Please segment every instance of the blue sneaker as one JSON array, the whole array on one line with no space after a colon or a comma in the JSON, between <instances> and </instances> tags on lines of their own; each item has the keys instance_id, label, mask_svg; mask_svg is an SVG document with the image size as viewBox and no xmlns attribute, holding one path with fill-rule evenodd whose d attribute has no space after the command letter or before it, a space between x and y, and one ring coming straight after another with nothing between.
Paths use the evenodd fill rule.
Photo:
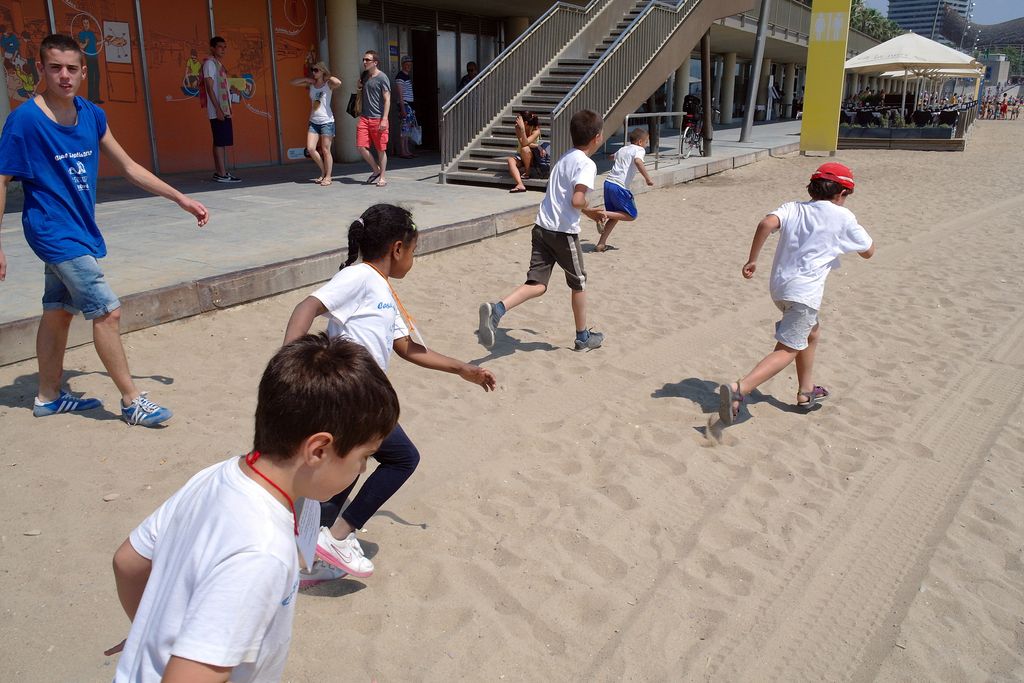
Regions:
<instances>
[{"instance_id":1,"label":"blue sneaker","mask_svg":"<svg viewBox=\"0 0 1024 683\"><path fill-rule=\"evenodd\" d=\"M61 391L57 399L45 403L40 401L37 396L34 402L33 411L33 415L36 417L48 416L60 413L85 411L94 409L102 406L102 402L98 399L77 397L65 391Z\"/></svg>"},{"instance_id":2,"label":"blue sneaker","mask_svg":"<svg viewBox=\"0 0 1024 683\"><path fill-rule=\"evenodd\" d=\"M142 392L138 398L134 399L130 405L126 407L122 404L121 408L122 416L126 423L130 425L156 426L171 418L173 414L169 409L158 405L146 398L148 392Z\"/></svg>"}]
</instances>

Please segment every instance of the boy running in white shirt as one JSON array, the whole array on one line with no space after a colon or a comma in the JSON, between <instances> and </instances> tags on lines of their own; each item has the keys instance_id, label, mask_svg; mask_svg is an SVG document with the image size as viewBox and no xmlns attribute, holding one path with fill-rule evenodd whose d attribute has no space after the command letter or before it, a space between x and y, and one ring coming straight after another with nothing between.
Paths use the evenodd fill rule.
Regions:
<instances>
[{"instance_id":1,"label":"boy running in white shirt","mask_svg":"<svg viewBox=\"0 0 1024 683\"><path fill-rule=\"evenodd\" d=\"M201 471L134 530L117 551L113 561L118 597L132 624L127 640L107 653L123 650L114 679L115 683L279 681L283 672L291 636L295 597L299 584L297 499L326 500L355 479L384 438L398 422L398 399L386 376L368 352L357 344L320 335L307 335L279 350L269 363L259 384L253 450L246 456L234 457Z\"/></svg>"},{"instance_id":2,"label":"boy running in white shirt","mask_svg":"<svg viewBox=\"0 0 1024 683\"><path fill-rule=\"evenodd\" d=\"M586 279L579 239L581 213L596 221L603 221L605 214L604 210L587 207L587 194L594 186L597 166L590 158L603 141L603 118L595 112L583 110L573 115L570 122L570 134L574 148L561 157L552 168L544 198L539 208L532 234L532 251L530 264L525 283L494 304L484 302L479 309L479 339L487 349L495 345L497 324L506 312L522 303L545 294L554 265L559 265L565 273L566 282L572 291L571 302L576 331L575 350L579 351L600 348L605 335L587 328L585 285Z\"/></svg>"},{"instance_id":3,"label":"boy running in white shirt","mask_svg":"<svg viewBox=\"0 0 1024 683\"><path fill-rule=\"evenodd\" d=\"M755 274L757 257L769 235L776 231L780 233L772 268L770 290L773 301L784 315L776 325L775 350L760 361L751 372L735 383L721 385L719 415L723 425L733 425L745 396L796 360L798 385L797 406L808 411L829 396L829 390L812 382L814 357L819 337L818 311L823 297L825 281L831 269L839 266L839 256L855 251L863 258L870 258L875 252L873 241L851 211L844 206L847 197L854 192L853 172L844 165L831 162L819 167L806 187L812 201L786 203L763 219L757 227L746 264L742 268L743 278L750 279Z\"/></svg>"},{"instance_id":4,"label":"boy running in white shirt","mask_svg":"<svg viewBox=\"0 0 1024 683\"><path fill-rule=\"evenodd\" d=\"M596 248L597 253L604 252L607 248L607 240L611 232L620 220L630 222L635 220L638 214L633 195L629 188L638 170L649 187L655 185L647 172L644 164L645 150L649 140L649 133L641 128L634 128L629 135L629 143L620 148L614 155L614 164L604 183L604 208L608 219L604 222L598 221L597 225L600 238Z\"/></svg>"}]
</instances>

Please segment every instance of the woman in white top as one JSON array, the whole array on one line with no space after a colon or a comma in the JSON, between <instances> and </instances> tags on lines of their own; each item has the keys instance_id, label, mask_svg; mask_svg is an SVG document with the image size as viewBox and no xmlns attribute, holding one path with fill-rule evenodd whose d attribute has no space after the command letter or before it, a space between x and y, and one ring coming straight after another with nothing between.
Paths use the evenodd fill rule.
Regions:
<instances>
[{"instance_id":1,"label":"woman in white top","mask_svg":"<svg viewBox=\"0 0 1024 683\"><path fill-rule=\"evenodd\" d=\"M333 162L331 146L335 133L335 120L331 106L332 92L341 85L341 80L331 75L324 62L320 61L311 67L312 78L298 78L291 80L292 85L308 87L312 107L308 127L306 150L309 156L317 165L321 175L314 181L322 186L330 185Z\"/></svg>"}]
</instances>

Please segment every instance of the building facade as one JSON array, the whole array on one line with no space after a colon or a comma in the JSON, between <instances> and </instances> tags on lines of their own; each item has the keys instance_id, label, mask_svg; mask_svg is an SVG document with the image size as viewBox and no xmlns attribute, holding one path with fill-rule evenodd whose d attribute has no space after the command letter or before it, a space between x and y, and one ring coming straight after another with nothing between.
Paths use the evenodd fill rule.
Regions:
<instances>
[{"instance_id":1,"label":"building facade","mask_svg":"<svg viewBox=\"0 0 1024 683\"><path fill-rule=\"evenodd\" d=\"M963 16L967 16L970 0L889 0L888 18L896 23L902 28L933 40L945 42L942 36L943 15L942 10L943 6L947 5Z\"/></svg>"}]
</instances>

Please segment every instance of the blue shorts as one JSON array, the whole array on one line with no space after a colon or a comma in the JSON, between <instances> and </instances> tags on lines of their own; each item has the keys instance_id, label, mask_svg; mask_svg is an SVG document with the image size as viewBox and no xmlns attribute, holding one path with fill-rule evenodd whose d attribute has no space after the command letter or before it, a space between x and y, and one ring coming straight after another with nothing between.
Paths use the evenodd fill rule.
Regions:
<instances>
[{"instance_id":1,"label":"blue shorts","mask_svg":"<svg viewBox=\"0 0 1024 683\"><path fill-rule=\"evenodd\" d=\"M233 129L231 117L227 116L222 121L215 118L210 118L210 123L213 139L213 145L216 147L228 147L233 146Z\"/></svg>"},{"instance_id":2,"label":"blue shorts","mask_svg":"<svg viewBox=\"0 0 1024 683\"><path fill-rule=\"evenodd\" d=\"M633 219L637 218L638 213L632 192L614 183L605 181L604 186L604 207L606 211L611 211L624 213L629 215Z\"/></svg>"},{"instance_id":3,"label":"blue shorts","mask_svg":"<svg viewBox=\"0 0 1024 683\"><path fill-rule=\"evenodd\" d=\"M62 309L73 314L81 312L87 320L99 318L119 308L120 302L107 283L95 257L86 255L58 263L44 263L44 291L42 302L44 310Z\"/></svg>"},{"instance_id":4,"label":"blue shorts","mask_svg":"<svg viewBox=\"0 0 1024 683\"><path fill-rule=\"evenodd\" d=\"M323 136L329 136L334 137L336 133L335 121L319 124L310 121L308 125L308 132Z\"/></svg>"}]
</instances>

